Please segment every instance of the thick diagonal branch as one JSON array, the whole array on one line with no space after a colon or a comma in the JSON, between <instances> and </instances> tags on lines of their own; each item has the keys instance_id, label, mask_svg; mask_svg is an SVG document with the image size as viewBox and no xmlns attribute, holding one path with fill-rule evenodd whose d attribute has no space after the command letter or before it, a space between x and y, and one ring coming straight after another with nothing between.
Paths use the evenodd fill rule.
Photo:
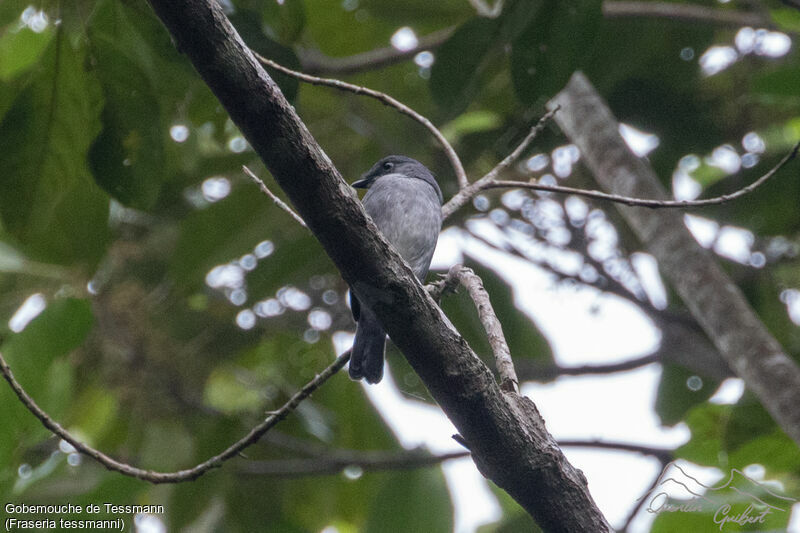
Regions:
<instances>
[{"instance_id":1,"label":"thick diagonal branch","mask_svg":"<svg viewBox=\"0 0 800 533\"><path fill-rule=\"evenodd\" d=\"M152 6L171 34L178 48L185 53L271 172L277 182L359 298L375 312L383 326L466 441L478 468L522 505L546 531L610 531L610 527L589 494L584 476L568 463L530 399L501 391L488 368L482 363L420 285L409 268L384 239L364 211L353 190L344 181L275 84L234 30L216 0L149 0Z\"/></svg>"},{"instance_id":2,"label":"thick diagonal branch","mask_svg":"<svg viewBox=\"0 0 800 533\"><path fill-rule=\"evenodd\" d=\"M788 435L800 444L800 369L768 331L748 303L741 291L723 271L714 257L697 243L684 224L682 214L673 211L617 206L622 215L648 250L658 261L659 267L731 368L759 398L763 405ZM565 89L547 105L561 107L556 120L569 139L578 146L585 162L601 186L610 193L649 198L666 198L666 194L652 168L646 161L635 156L618 133L618 123L606 104L583 74L576 72Z\"/></svg>"}]
</instances>

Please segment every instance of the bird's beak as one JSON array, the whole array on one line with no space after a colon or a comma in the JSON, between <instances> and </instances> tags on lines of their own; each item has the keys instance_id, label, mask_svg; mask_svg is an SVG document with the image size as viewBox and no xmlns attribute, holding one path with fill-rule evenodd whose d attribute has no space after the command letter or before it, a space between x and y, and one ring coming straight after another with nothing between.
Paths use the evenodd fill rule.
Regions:
<instances>
[{"instance_id":1,"label":"bird's beak","mask_svg":"<svg viewBox=\"0 0 800 533\"><path fill-rule=\"evenodd\" d=\"M357 188L365 188L363 189L369 188L369 187L374 180L373 178L369 177L365 178L363 178L356 181L351 184L352 187Z\"/></svg>"}]
</instances>

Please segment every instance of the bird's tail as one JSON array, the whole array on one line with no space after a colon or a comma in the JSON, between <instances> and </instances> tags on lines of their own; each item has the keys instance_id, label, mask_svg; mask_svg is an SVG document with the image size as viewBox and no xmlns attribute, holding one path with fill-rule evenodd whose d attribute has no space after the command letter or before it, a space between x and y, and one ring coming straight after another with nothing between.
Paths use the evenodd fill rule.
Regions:
<instances>
[{"instance_id":1,"label":"bird's tail","mask_svg":"<svg viewBox=\"0 0 800 533\"><path fill-rule=\"evenodd\" d=\"M361 306L356 333L349 365L349 374L352 379L357 380L364 378L371 384L379 383L383 376L383 370L386 335L374 314L368 308Z\"/></svg>"}]
</instances>

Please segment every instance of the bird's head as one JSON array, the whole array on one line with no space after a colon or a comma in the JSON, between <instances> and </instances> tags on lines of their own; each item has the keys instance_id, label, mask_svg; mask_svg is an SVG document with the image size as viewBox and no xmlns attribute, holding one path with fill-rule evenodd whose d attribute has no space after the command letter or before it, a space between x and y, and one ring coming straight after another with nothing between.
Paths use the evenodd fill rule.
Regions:
<instances>
[{"instance_id":1,"label":"bird's head","mask_svg":"<svg viewBox=\"0 0 800 533\"><path fill-rule=\"evenodd\" d=\"M420 179L431 185L437 193L440 203L443 201L443 196L436 180L430 170L421 163L409 157L398 155L391 155L381 159L376 163L357 181L351 184L354 188L360 188L369 189L379 178L390 175L397 175L411 179Z\"/></svg>"}]
</instances>

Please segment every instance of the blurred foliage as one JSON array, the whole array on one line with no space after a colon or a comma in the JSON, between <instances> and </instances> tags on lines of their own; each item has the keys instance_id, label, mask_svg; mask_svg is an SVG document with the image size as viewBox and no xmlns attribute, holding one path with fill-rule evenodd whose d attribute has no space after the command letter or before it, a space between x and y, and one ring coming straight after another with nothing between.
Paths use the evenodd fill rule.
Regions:
<instances>
[{"instance_id":1,"label":"blurred foliage","mask_svg":"<svg viewBox=\"0 0 800 533\"><path fill-rule=\"evenodd\" d=\"M352 330L344 283L312 236L264 198L240 171L245 163L269 181L269 175L143 0L79 0L75 2L3 0L0 9L0 347L21 382L38 403L74 434L113 456L148 469L187 468L222 450L333 360L333 332ZM398 28L409 25L419 36L450 26L455 31L435 52L432 67L408 61L347 76L347 80L387 92L432 119L455 145L474 180L513 149L576 68L586 71L622 121L660 138L649 158L667 185L694 158L688 174L709 195L728 192L750 182L800 137L800 56L795 47L776 58L734 44L738 31L706 21L693 24L664 19L603 19L600 1L509 0L498 19L478 18L467 0L284 0L231 0L222 3L250 47L290 67L301 67L310 50L337 57L386 47ZM63 449L3 385L0 390L0 500L45 503L165 504L169 531L319 531L332 524L339 531L449 531L453 529L452 503L441 469L293 478L247 475L239 458L191 483L157 487L110 472ZM553 362L550 344L518 304L526 296L490 258L500 254L512 265L533 265L552 274L554 285L605 291L656 316L628 259L640 246L605 205L516 191L482 196L447 222L456 235L493 253L468 252L464 260L482 276L515 357ZM724 470L759 464L790 493L800 490L800 452L749 393L734 406L708 403L718 383L678 366L665 366L654 409L665 425L687 423L692 436L675 457ZM800 296L800 183L796 164L745 200L703 211L700 215L753 232L752 261L724 262L771 331L796 358L800 352L800 333L787 308ZM276 81L345 177L353 179L386 153L404 153L424 161L438 177L446 196L456 191L452 170L433 139L419 125L376 102L276 75ZM281 459L302 456L307 445L331 449L400 451L402 447L359 387L337 375L277 429L304 446L283 448L268 440L246 451L249 459ZM555 127L549 127L513 172L586 184L584 171ZM465 293L446 297L442 307L481 357L491 364L491 354L475 310ZM653 531L709 531L717 526L699 513L659 515ZM504 516L486 531L530 531L534 526L510 498L495 488ZM431 401L412 369L391 347L388 362L403 393ZM800 29L800 12L770 0L759 3L770 22L794 38ZM717 74L703 74L701 59L712 45L729 46L738 60ZM22 329L8 323L27 297L39 293L48 306ZM759 163L729 173L712 155L720 145ZM702 2L725 12L748 9L743 2ZM768 526L783 528L789 515L777 513ZM745 135L756 132L764 146L747 146Z\"/></svg>"}]
</instances>

